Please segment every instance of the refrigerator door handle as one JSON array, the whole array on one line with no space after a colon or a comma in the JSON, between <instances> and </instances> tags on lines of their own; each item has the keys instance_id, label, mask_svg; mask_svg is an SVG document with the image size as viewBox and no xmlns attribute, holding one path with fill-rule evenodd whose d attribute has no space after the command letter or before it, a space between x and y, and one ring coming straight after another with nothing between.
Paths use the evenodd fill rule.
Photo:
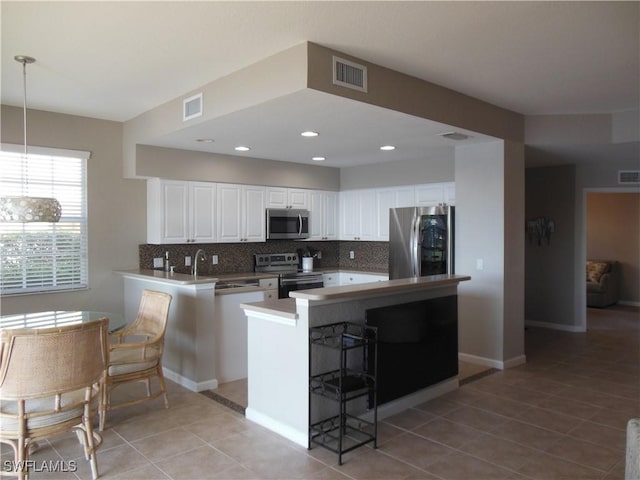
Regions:
<instances>
[{"instance_id":1,"label":"refrigerator door handle","mask_svg":"<svg viewBox=\"0 0 640 480\"><path fill-rule=\"evenodd\" d=\"M419 277L420 275L419 252L420 254L420 237L421 231L420 227L421 219L420 215L416 215L413 221L411 239L411 259L412 277Z\"/></svg>"}]
</instances>

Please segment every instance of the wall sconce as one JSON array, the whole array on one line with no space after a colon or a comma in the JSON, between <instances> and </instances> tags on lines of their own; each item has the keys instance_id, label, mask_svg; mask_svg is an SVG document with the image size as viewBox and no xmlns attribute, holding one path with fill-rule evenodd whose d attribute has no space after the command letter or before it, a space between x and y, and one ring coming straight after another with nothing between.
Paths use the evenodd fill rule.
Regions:
<instances>
[{"instance_id":1,"label":"wall sconce","mask_svg":"<svg viewBox=\"0 0 640 480\"><path fill-rule=\"evenodd\" d=\"M553 221L544 217L539 217L527 221L526 229L530 242L537 241L538 246L542 245L542 240L546 238L547 245L550 245L550 239L551 235L555 230L555 226Z\"/></svg>"}]
</instances>

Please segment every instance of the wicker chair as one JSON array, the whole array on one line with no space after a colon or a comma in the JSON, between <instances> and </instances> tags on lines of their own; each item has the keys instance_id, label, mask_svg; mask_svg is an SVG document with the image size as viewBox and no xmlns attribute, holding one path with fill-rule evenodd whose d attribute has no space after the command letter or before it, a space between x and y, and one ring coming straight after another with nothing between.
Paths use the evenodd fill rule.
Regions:
<instances>
[{"instance_id":1,"label":"wicker chair","mask_svg":"<svg viewBox=\"0 0 640 480\"><path fill-rule=\"evenodd\" d=\"M30 450L35 449L37 441L74 430L83 446L85 458L90 462L93 478L98 478L96 450L102 442L101 434L93 430L96 407L99 400L107 360L108 322L107 318L82 324L43 329L7 329L0 331L0 442L11 446L14 453L14 462L9 469L5 461L2 475L15 476L21 479L28 478L29 468L35 464L29 461Z\"/></svg>"},{"instance_id":2,"label":"wicker chair","mask_svg":"<svg viewBox=\"0 0 640 480\"><path fill-rule=\"evenodd\" d=\"M164 338L172 296L166 293L149 290L143 290L140 304L136 319L132 323L121 330L112 334L109 346L109 356L102 401L100 407L100 430L104 429L107 410L129 406L164 395L165 408L169 406L161 363L164 343ZM144 397L118 403L111 403L111 391L118 386L129 382L145 382L148 394ZM160 390L152 394L150 380L157 375L160 385Z\"/></svg>"}]
</instances>

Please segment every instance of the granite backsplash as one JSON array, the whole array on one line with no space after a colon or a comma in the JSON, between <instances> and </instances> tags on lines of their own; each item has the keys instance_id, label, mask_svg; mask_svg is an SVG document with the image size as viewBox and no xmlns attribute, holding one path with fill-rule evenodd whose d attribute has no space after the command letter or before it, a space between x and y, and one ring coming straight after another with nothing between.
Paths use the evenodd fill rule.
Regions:
<instances>
[{"instance_id":1,"label":"granite backsplash","mask_svg":"<svg viewBox=\"0 0 640 480\"><path fill-rule=\"evenodd\" d=\"M184 265L185 256L191 256L193 262L197 249L203 249L207 255L207 261L199 264L199 272L205 275L227 274L253 271L253 254L268 253L283 253L296 252L300 254L321 252L321 259L314 260L314 268L336 268L386 273L388 269L388 242L341 241L305 242L285 240L271 240L261 243L170 244L164 245L140 244L139 249L139 267L145 269L153 269L153 258L165 258L165 253L169 252L170 265L174 265L176 273L191 273L191 268ZM218 255L218 265L211 265L211 255ZM354 251L354 259L349 258L350 251Z\"/></svg>"}]
</instances>

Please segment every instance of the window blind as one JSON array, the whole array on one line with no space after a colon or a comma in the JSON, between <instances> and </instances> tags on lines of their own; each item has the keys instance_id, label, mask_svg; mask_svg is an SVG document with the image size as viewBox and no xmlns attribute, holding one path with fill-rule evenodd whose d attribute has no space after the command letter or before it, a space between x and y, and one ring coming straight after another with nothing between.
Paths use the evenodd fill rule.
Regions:
<instances>
[{"instance_id":1,"label":"window blind","mask_svg":"<svg viewBox=\"0 0 640 480\"><path fill-rule=\"evenodd\" d=\"M55 197L61 203L62 215L59 223L0 223L0 290L3 295L86 288L88 284L87 227L86 172L88 152L73 152L39 148L35 154L31 151L26 159L23 154L12 152L4 146L0 154L0 196L25 195L39 197Z\"/></svg>"}]
</instances>

